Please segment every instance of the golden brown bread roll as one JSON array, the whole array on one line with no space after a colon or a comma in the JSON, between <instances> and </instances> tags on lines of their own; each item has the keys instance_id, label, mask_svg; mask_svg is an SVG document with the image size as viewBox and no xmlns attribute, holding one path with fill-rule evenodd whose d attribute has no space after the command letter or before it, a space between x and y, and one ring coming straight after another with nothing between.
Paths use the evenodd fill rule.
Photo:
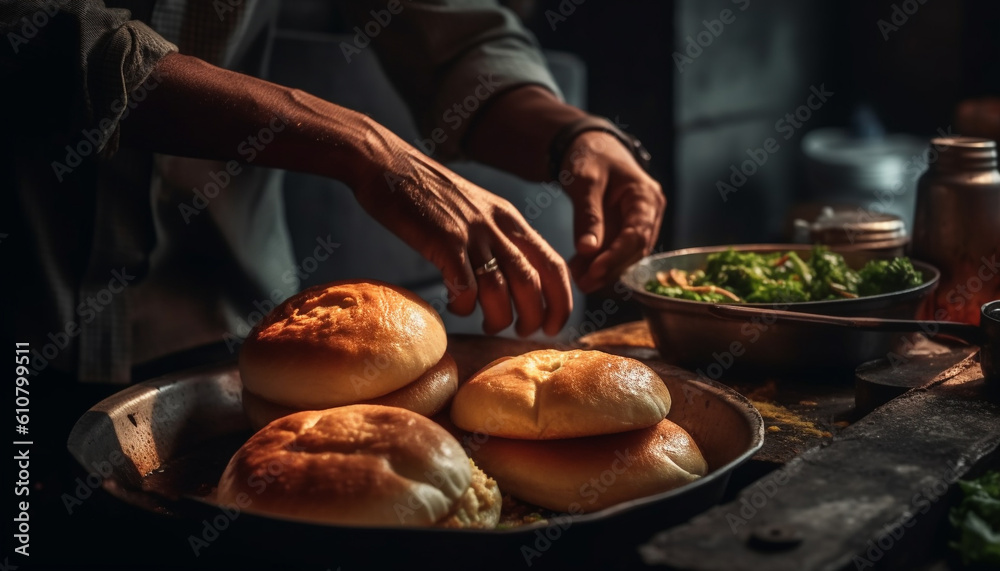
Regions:
<instances>
[{"instance_id":1,"label":"golden brown bread roll","mask_svg":"<svg viewBox=\"0 0 1000 571\"><path fill-rule=\"evenodd\" d=\"M488 476L470 459L469 461L472 472L472 479L469 487L447 516L437 522L436 526L451 528L470 528L491 529L497 526L500 518L503 499L497 483L494 479Z\"/></svg>"},{"instance_id":2,"label":"golden brown bread roll","mask_svg":"<svg viewBox=\"0 0 1000 571\"><path fill-rule=\"evenodd\" d=\"M400 389L422 375L441 360L447 345L445 330L439 315L425 302L410 291L382 282L353 280L313 287L296 294L271 311L249 334L240 352L239 367L244 386L256 395L274 403L296 409L322 409L374 399Z\"/></svg>"},{"instance_id":3,"label":"golden brown bread roll","mask_svg":"<svg viewBox=\"0 0 1000 571\"><path fill-rule=\"evenodd\" d=\"M559 512L579 513L599 510L618 503L666 491L693 481L707 472L707 465L697 445L687 432L669 420L663 420L652 427L609 435L559 440L522 440L491 437L471 449L472 459L496 480L504 491L531 503Z\"/></svg>"},{"instance_id":4,"label":"golden brown bread roll","mask_svg":"<svg viewBox=\"0 0 1000 571\"><path fill-rule=\"evenodd\" d=\"M471 463L457 440L435 423L424 417L401 408L373 405L352 405L321 411L304 411L276 420L250 438L233 456L220 479L217 495L219 503L242 505L247 511L312 522L351 525L394 526L495 526L499 516L499 492L481 472L474 477Z\"/></svg>"},{"instance_id":5,"label":"golden brown bread roll","mask_svg":"<svg viewBox=\"0 0 1000 571\"><path fill-rule=\"evenodd\" d=\"M458 427L468 431L508 438L531 439L558 439L614 433L653 426L665 418L670 408L670 394L662 379L650 368L636 360L596 351L574 350L569 351L539 350L516 357L500 359L480 371L459 388L451 408L451 418Z\"/></svg>"},{"instance_id":6,"label":"golden brown bread roll","mask_svg":"<svg viewBox=\"0 0 1000 571\"><path fill-rule=\"evenodd\" d=\"M454 359L446 352L441 361L416 380L402 388L380 397L361 402L356 404L374 404L404 408L428 417L435 415L443 409L457 390L458 384L457 368ZM242 400L244 411L253 429L258 430L276 419L292 414L301 410L277 404L258 396L244 388L242 392Z\"/></svg>"}]
</instances>

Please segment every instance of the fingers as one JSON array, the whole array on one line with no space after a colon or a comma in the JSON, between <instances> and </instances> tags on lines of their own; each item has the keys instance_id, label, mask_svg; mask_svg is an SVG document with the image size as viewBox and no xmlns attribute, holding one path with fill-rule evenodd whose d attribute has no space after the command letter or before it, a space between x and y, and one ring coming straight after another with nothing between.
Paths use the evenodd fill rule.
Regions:
<instances>
[{"instance_id":1,"label":"fingers","mask_svg":"<svg viewBox=\"0 0 1000 571\"><path fill-rule=\"evenodd\" d=\"M586 292L592 292L618 279L626 268L643 257L645 238L636 228L625 228L617 237L608 248L596 256L590 264L585 275L578 280L582 290Z\"/></svg>"},{"instance_id":2,"label":"fingers","mask_svg":"<svg viewBox=\"0 0 1000 571\"><path fill-rule=\"evenodd\" d=\"M600 250L605 238L603 201L605 188L607 183L606 176L597 178L589 178L577 177L573 186L579 187L569 194L573 197L574 221L574 242L576 253L584 255L591 254Z\"/></svg>"},{"instance_id":3,"label":"fingers","mask_svg":"<svg viewBox=\"0 0 1000 571\"><path fill-rule=\"evenodd\" d=\"M538 328L539 320L544 333L551 336L556 335L568 319L572 310L572 294L568 271L565 262L539 234L525 224L522 229L508 232L512 244L536 278L538 286L533 289L526 287L519 294L524 297L524 304L518 306L519 322L533 315L538 315L537 321L533 318L523 324L524 330L530 333ZM527 335L518 328L518 335ZM539 305L544 299L544 311Z\"/></svg>"},{"instance_id":4,"label":"fingers","mask_svg":"<svg viewBox=\"0 0 1000 571\"><path fill-rule=\"evenodd\" d=\"M475 237L470 245L470 250L478 252L473 256L470 251L470 258L476 260L474 271L478 288L479 302L483 311L483 321L482 325L484 333L491 335L498 333L510 325L513 319L510 296L505 278L505 272L510 264L500 261L501 256L495 256L494 252L497 248L491 246L491 241Z\"/></svg>"},{"instance_id":5,"label":"fingers","mask_svg":"<svg viewBox=\"0 0 1000 571\"><path fill-rule=\"evenodd\" d=\"M578 256L571 262L578 285L585 292L589 293L617 279L626 268L650 252L657 238L662 221L662 213L665 202L657 187L653 188L631 187L619 192L621 202L616 218L619 222L615 224L609 221L607 232L608 238L604 248L594 256Z\"/></svg>"},{"instance_id":6,"label":"fingers","mask_svg":"<svg viewBox=\"0 0 1000 571\"><path fill-rule=\"evenodd\" d=\"M508 289L513 299L518 318L515 327L516 333L520 336L526 336L536 331L541 327L545 310L543 303L540 279L538 273L513 244L502 236L498 236L494 246L494 251L504 275L507 279Z\"/></svg>"},{"instance_id":7,"label":"fingers","mask_svg":"<svg viewBox=\"0 0 1000 571\"><path fill-rule=\"evenodd\" d=\"M448 310L457 315L464 316L469 315L474 311L478 295L477 283L464 244L452 247L443 247L439 246L420 250L442 273L443 281L448 291Z\"/></svg>"},{"instance_id":8,"label":"fingers","mask_svg":"<svg viewBox=\"0 0 1000 571\"><path fill-rule=\"evenodd\" d=\"M547 335L555 335L567 321L572 310L572 295L568 272L562 259L541 236L530 227L513 208L500 207L496 210L489 234L481 238L497 261L498 272L482 273L479 277L480 302L484 312L484 332L495 333L509 325L512 319L510 304L512 300L517 315L515 330L519 336L527 336L541 328ZM479 256L485 256L482 246L476 246ZM506 298L501 295L499 284L504 284L503 292L509 294Z\"/></svg>"}]
</instances>

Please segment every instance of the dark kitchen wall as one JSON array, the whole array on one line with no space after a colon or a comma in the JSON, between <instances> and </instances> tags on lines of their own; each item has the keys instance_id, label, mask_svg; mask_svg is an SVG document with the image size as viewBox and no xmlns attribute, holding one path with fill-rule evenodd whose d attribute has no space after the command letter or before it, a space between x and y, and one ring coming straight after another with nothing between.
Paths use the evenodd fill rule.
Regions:
<instances>
[{"instance_id":1,"label":"dark kitchen wall","mask_svg":"<svg viewBox=\"0 0 1000 571\"><path fill-rule=\"evenodd\" d=\"M663 183L670 202L661 241L661 248L784 239L789 208L804 199L806 182L800 146L802 134L819 127L846 126L858 105L869 105L890 133L903 132L928 137L952 124L956 104L969 96L1000 95L1000 2L985 0L674 0L509 0L504 3L519 13L544 48L575 53L587 67L587 109L619 120L640 137L653 154L655 175ZM321 0L285 0L281 27L328 32L337 22L331 3ZM733 169L752 173L735 175Z\"/></svg>"},{"instance_id":2,"label":"dark kitchen wall","mask_svg":"<svg viewBox=\"0 0 1000 571\"><path fill-rule=\"evenodd\" d=\"M543 0L535 2L525 0L507 3L518 12L544 48L566 51L579 55L587 67L587 110L617 121L640 139L652 154L654 176L663 183L669 201L673 201L673 176L674 128L673 91L674 79L669 58L675 17L674 2L661 0L633 0L626 2L615 2L604 0ZM671 235L672 218L667 218L661 236Z\"/></svg>"},{"instance_id":3,"label":"dark kitchen wall","mask_svg":"<svg viewBox=\"0 0 1000 571\"><path fill-rule=\"evenodd\" d=\"M806 182L800 145L802 135L816 127L847 126L859 105L870 105L889 133L909 133L926 138L951 126L957 102L972 96L1000 95L1000 3L987 0L852 0L841 2L813 0L697 0L614 2L595 0L543 0L535 3L528 21L543 45L579 53L588 67L590 109L598 113L632 116L631 127L654 151L658 175L668 188L670 222L661 234L664 248L787 239L788 212L793 205L804 200ZM814 90L825 91L825 102L813 96ZM572 9L565 20L553 16ZM771 153L763 146L772 138Z\"/></svg>"},{"instance_id":4,"label":"dark kitchen wall","mask_svg":"<svg viewBox=\"0 0 1000 571\"><path fill-rule=\"evenodd\" d=\"M580 53L589 70L590 110L604 114L620 113L633 117L631 129L650 147L669 198L668 223L661 234L664 248L773 239L779 234L787 207L796 191L799 137L808 127L829 123L835 116L843 86L831 40L837 5L828 2L785 0L688 0L615 3L587 0L564 22L550 16L566 7L567 2L539 1L530 24L543 45ZM819 106L816 96L807 121L775 124L809 100L812 90L835 93ZM732 177L731 169L748 160L747 175ZM719 181L731 185L720 194Z\"/></svg>"},{"instance_id":5,"label":"dark kitchen wall","mask_svg":"<svg viewBox=\"0 0 1000 571\"><path fill-rule=\"evenodd\" d=\"M756 242L780 239L788 206L796 194L800 160L799 141L807 130L832 122L843 102L845 86L834 63L836 49L829 23L836 17L834 4L817 0L773 0L768 2L744 0L679 1L672 71L676 72L675 158L677 162L674 247L727 243Z\"/></svg>"}]
</instances>

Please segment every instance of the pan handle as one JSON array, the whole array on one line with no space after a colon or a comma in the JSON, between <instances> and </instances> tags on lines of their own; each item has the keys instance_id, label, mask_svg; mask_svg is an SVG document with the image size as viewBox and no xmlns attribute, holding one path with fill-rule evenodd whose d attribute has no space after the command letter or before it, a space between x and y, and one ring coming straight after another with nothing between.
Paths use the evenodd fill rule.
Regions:
<instances>
[{"instance_id":1,"label":"pan handle","mask_svg":"<svg viewBox=\"0 0 1000 571\"><path fill-rule=\"evenodd\" d=\"M839 327L870 331L893 332L921 332L931 336L944 335L962 340L973 345L982 345L985 341L985 335L981 328L970 324L946 321L905 320L864 317L847 317L831 316L728 304L710 304L709 313L717 317L729 319L742 319L760 317L766 315L777 323L808 324L829 327Z\"/></svg>"}]
</instances>

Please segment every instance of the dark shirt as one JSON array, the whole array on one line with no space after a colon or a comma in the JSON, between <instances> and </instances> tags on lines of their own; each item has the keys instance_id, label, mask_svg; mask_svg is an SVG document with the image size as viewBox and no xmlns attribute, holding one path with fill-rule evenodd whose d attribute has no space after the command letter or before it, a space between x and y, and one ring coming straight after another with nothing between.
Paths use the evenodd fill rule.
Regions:
<instances>
[{"instance_id":1,"label":"dark shirt","mask_svg":"<svg viewBox=\"0 0 1000 571\"><path fill-rule=\"evenodd\" d=\"M161 57L178 50L220 66L260 76L275 32L277 0L200 1L189 6L186 0L95 1L20 0L0 3L0 35L8 41L0 50L0 68L13 121L0 169L12 177L17 208L35 251L23 273L31 298L17 313L17 334L32 340L32 365L36 370L51 366L76 373L81 381L126 383L133 365L178 350L245 335L250 321L299 288L283 212L280 171L253 167L249 152L236 177L228 163L146 153L118 146L118 130L131 109L163 80L153 72ZM448 106L473 92L486 75L496 91L533 83L559 93L533 40L512 13L487 0L442 1L351 1L342 5L360 29L393 10L391 25L381 26L371 45L425 134L445 126L452 135L436 152L446 158L460 155L461 132L446 122ZM358 45L344 43L342 49L346 59ZM274 128L284 127L276 115Z\"/></svg>"}]
</instances>

